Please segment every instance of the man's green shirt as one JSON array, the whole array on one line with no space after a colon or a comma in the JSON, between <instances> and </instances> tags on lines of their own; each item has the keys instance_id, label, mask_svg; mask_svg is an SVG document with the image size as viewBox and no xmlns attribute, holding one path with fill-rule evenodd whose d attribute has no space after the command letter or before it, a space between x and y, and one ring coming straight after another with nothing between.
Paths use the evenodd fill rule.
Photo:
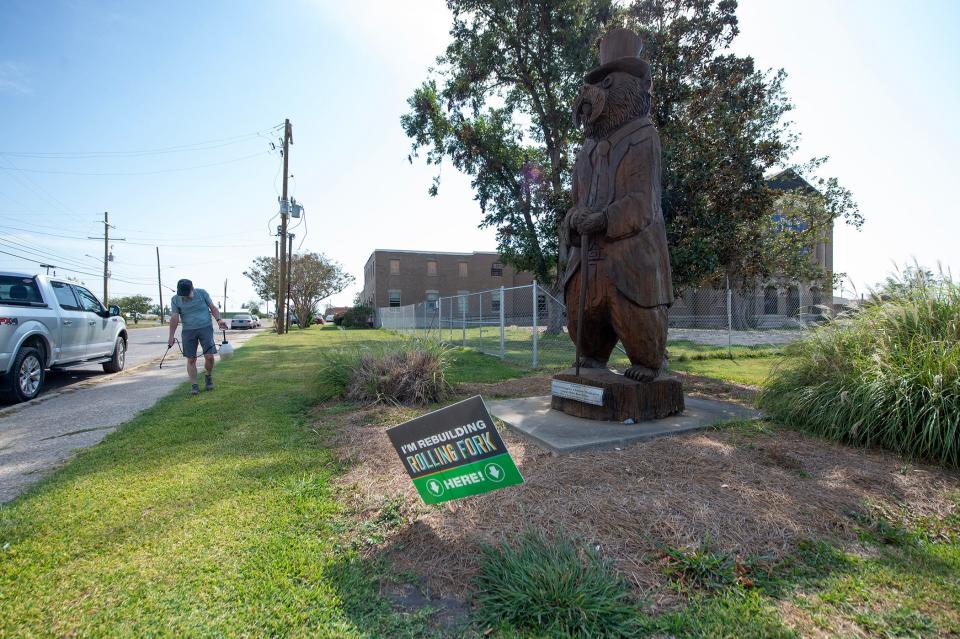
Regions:
<instances>
[{"instance_id":1,"label":"man's green shirt","mask_svg":"<svg viewBox=\"0 0 960 639\"><path fill-rule=\"evenodd\" d=\"M212 315L208 305L213 304L209 294L203 289L195 288L192 298L176 295L172 297L170 306L171 312L179 314L183 329L195 329L211 327Z\"/></svg>"}]
</instances>

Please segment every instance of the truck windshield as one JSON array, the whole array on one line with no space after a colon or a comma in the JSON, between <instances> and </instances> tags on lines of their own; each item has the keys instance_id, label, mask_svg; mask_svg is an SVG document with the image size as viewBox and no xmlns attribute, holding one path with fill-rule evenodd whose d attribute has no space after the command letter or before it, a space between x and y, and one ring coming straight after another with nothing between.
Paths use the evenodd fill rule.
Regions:
<instances>
[{"instance_id":1,"label":"truck windshield","mask_svg":"<svg viewBox=\"0 0 960 639\"><path fill-rule=\"evenodd\" d=\"M35 279L21 276L0 275L0 304L10 305L31 306L45 306L37 285Z\"/></svg>"}]
</instances>

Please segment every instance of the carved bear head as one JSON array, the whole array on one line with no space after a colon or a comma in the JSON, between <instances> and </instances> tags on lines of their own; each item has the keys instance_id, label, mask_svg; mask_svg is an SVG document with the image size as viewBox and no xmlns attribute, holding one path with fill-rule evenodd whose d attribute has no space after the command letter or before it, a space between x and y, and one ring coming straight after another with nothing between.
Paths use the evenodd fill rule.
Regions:
<instances>
[{"instance_id":1,"label":"carved bear head","mask_svg":"<svg viewBox=\"0 0 960 639\"><path fill-rule=\"evenodd\" d=\"M631 120L648 115L651 101L648 82L630 73L619 71L613 71L594 83L585 83L581 89L580 94L573 107L575 125L584 127L586 137L600 139L604 138L617 129Z\"/></svg>"}]
</instances>

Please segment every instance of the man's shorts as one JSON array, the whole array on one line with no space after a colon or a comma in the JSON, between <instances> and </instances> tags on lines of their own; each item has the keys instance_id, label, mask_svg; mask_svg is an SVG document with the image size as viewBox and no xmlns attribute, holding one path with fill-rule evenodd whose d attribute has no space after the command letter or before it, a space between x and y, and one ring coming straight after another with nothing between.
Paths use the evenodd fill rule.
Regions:
<instances>
[{"instance_id":1,"label":"man's shorts","mask_svg":"<svg viewBox=\"0 0 960 639\"><path fill-rule=\"evenodd\" d=\"M198 343L202 348L203 355L216 355L216 348L212 325L204 328L192 329L182 329L181 334L181 339L183 351L183 355L188 358L196 358L198 350Z\"/></svg>"}]
</instances>

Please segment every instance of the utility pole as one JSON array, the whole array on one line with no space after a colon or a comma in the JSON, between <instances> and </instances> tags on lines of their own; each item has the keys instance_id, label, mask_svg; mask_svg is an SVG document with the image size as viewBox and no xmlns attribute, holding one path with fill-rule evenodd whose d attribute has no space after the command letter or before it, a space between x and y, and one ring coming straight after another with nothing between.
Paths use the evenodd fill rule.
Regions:
<instances>
[{"instance_id":1,"label":"utility pole","mask_svg":"<svg viewBox=\"0 0 960 639\"><path fill-rule=\"evenodd\" d=\"M287 254L287 230L289 210L288 187L289 165L289 147L292 142L292 129L289 119L285 119L283 145L283 174L281 208L280 267L280 276L279 291L282 298L281 303L278 308L284 308L284 314L278 325L278 333L284 333L287 329L287 319L286 315L287 303L287 296L285 292L289 290L289 270L284 267L288 263Z\"/></svg>"},{"instance_id":2,"label":"utility pole","mask_svg":"<svg viewBox=\"0 0 960 639\"><path fill-rule=\"evenodd\" d=\"M277 275L277 285L275 299L275 315L277 316L275 319L275 328L279 333L280 311L281 308L280 303L280 277L281 265L279 261L279 241L275 239L275 260L274 265Z\"/></svg>"},{"instance_id":3,"label":"utility pole","mask_svg":"<svg viewBox=\"0 0 960 639\"><path fill-rule=\"evenodd\" d=\"M290 303L291 274L292 270L292 245L295 235L291 233L288 236L289 247L287 253L288 262L286 270L287 276L286 286L287 284L286 296L287 304ZM304 318L297 317L299 325L302 329ZM288 311L284 315L288 315L289 311ZM285 306L285 310L289 307Z\"/></svg>"},{"instance_id":4,"label":"utility pole","mask_svg":"<svg viewBox=\"0 0 960 639\"><path fill-rule=\"evenodd\" d=\"M52 268L56 269L56 266L51 264L40 264L39 266L46 269L46 275L49 276L50 274L50 269Z\"/></svg>"},{"instance_id":5,"label":"utility pole","mask_svg":"<svg viewBox=\"0 0 960 639\"><path fill-rule=\"evenodd\" d=\"M103 285L103 303L106 307L108 304L108 285L109 271L108 267L109 263L109 235L108 212L104 211L104 262Z\"/></svg>"},{"instance_id":6,"label":"utility pole","mask_svg":"<svg viewBox=\"0 0 960 639\"><path fill-rule=\"evenodd\" d=\"M159 248L157 245L156 250L157 266L158 288L159 299L158 297L160 324L164 325L164 305L162 285L161 280L161 276L159 252Z\"/></svg>"},{"instance_id":7,"label":"utility pole","mask_svg":"<svg viewBox=\"0 0 960 639\"><path fill-rule=\"evenodd\" d=\"M110 256L109 247L109 229L113 228L108 221L108 212L105 210L103 219L104 229L104 235L102 238L98 237L92 237L88 236L88 239L104 240L104 255L103 262L104 266L103 277L103 301L104 306L108 306L108 289L109 267ZM115 241L124 241L126 238L115 238Z\"/></svg>"},{"instance_id":8,"label":"utility pole","mask_svg":"<svg viewBox=\"0 0 960 639\"><path fill-rule=\"evenodd\" d=\"M224 293L223 308L223 312L226 312L227 308L227 279L225 279L224 286Z\"/></svg>"}]
</instances>

